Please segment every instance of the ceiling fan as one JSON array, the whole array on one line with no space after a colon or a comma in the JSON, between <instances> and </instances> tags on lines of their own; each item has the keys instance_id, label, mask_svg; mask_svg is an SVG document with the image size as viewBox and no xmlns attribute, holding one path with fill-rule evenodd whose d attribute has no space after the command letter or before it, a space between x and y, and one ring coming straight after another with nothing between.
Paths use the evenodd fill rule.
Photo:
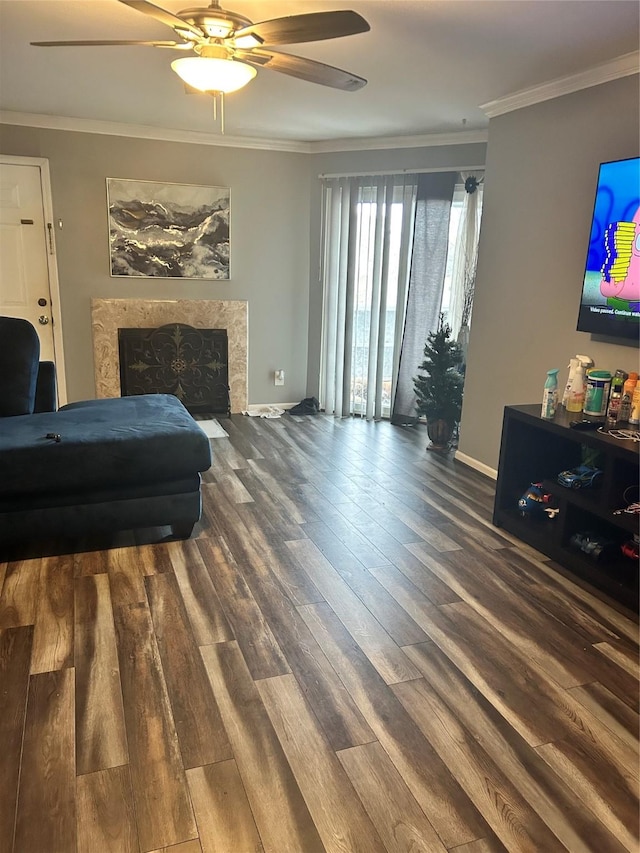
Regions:
<instances>
[{"instance_id":1,"label":"ceiling fan","mask_svg":"<svg viewBox=\"0 0 640 853\"><path fill-rule=\"evenodd\" d=\"M366 85L366 80L354 74L316 61L270 49L272 45L284 45L331 39L368 31L370 27L366 20L353 11L332 11L300 14L254 23L238 13L223 9L217 0L213 0L208 7L188 8L174 14L145 0L118 0L124 4L172 28L180 41L103 40L30 42L37 47L136 45L154 47L195 53L173 61L172 68L184 81L188 89L214 94L236 91L256 76L256 69L264 67L296 78L346 91L355 91Z\"/></svg>"}]
</instances>

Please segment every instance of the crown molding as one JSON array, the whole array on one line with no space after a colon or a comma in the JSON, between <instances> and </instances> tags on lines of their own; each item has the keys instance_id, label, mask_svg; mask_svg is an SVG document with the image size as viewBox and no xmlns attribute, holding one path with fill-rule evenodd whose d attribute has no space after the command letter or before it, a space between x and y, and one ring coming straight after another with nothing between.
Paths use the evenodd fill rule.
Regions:
<instances>
[{"instance_id":1,"label":"crown molding","mask_svg":"<svg viewBox=\"0 0 640 853\"><path fill-rule=\"evenodd\" d=\"M294 153L309 153L309 143L295 141L214 134L192 131L69 117L7 111L0 110L0 124L34 127L38 128L69 131L163 141L236 148L243 148L280 151Z\"/></svg>"},{"instance_id":2,"label":"crown molding","mask_svg":"<svg viewBox=\"0 0 640 853\"><path fill-rule=\"evenodd\" d=\"M402 136L378 138L362 138L327 140L309 143L311 153L332 153L352 151L395 149L444 146L488 142L488 130L470 130L450 133L438 133L409 136Z\"/></svg>"},{"instance_id":3,"label":"crown molding","mask_svg":"<svg viewBox=\"0 0 640 853\"><path fill-rule=\"evenodd\" d=\"M367 137L312 141L302 141L225 135L80 118L0 110L0 124L23 126L192 144L298 153L333 153L353 151L421 148L487 142L488 130L480 130L375 138ZM553 80L480 105L487 117L492 118L506 113L640 72L640 52L636 51L621 56L582 72Z\"/></svg>"},{"instance_id":4,"label":"crown molding","mask_svg":"<svg viewBox=\"0 0 640 853\"><path fill-rule=\"evenodd\" d=\"M480 105L480 107L490 119L513 111L624 77L640 73L640 52L634 51L581 72L553 80Z\"/></svg>"},{"instance_id":5,"label":"crown molding","mask_svg":"<svg viewBox=\"0 0 640 853\"><path fill-rule=\"evenodd\" d=\"M293 153L323 153L362 150L396 149L453 145L487 141L488 134L485 130L382 138L359 138L311 142L262 138L242 137L113 122L42 114L16 112L0 110L0 124L89 133L163 141L237 148L269 150Z\"/></svg>"}]
</instances>

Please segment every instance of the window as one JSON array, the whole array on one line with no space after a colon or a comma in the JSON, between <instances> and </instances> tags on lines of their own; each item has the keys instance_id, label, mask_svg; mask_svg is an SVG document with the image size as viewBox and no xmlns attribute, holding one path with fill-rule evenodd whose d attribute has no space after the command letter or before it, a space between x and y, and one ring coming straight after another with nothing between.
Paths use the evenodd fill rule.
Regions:
<instances>
[{"instance_id":1,"label":"window","mask_svg":"<svg viewBox=\"0 0 640 853\"><path fill-rule=\"evenodd\" d=\"M441 310L447 315L449 311L452 295L455 248L463 210L466 193L463 184L456 184L451 207L449 230L448 250L442 299Z\"/></svg>"},{"instance_id":2,"label":"window","mask_svg":"<svg viewBox=\"0 0 640 853\"><path fill-rule=\"evenodd\" d=\"M415 182L403 175L398 178L356 179L355 186L344 179L325 185L325 227L323 357L321 400L326 410L375 417L389 416L403 325L415 198Z\"/></svg>"},{"instance_id":3,"label":"window","mask_svg":"<svg viewBox=\"0 0 640 853\"><path fill-rule=\"evenodd\" d=\"M416 408L413 381L428 332L436 328L440 311L444 311L456 334L464 310L468 265L467 248L476 245L468 226L470 212L478 211L480 191L470 197L460 179L465 176L450 170L430 173L323 179L323 261L322 276L324 299L320 399L326 411L343 417L355 413L368 419L392 416L396 422L409 422Z\"/></svg>"},{"instance_id":4,"label":"window","mask_svg":"<svg viewBox=\"0 0 640 853\"><path fill-rule=\"evenodd\" d=\"M373 297L375 242L375 231L378 209L376 201L361 201L357 207L359 239L356 258L357 278L354 312L354 332L352 348L351 409L354 414L365 414L367 399L369 395L368 380L370 369L369 359L377 359L377 353L370 350L372 313L375 308ZM396 329L396 316L404 310L404 305L398 306L398 277L400 273L400 254L402 227L402 201L393 201L384 215L389 217L388 265L386 273L386 298L378 317L380 325L379 333L382 338L381 404L383 417L390 414L392 383Z\"/></svg>"}]
</instances>

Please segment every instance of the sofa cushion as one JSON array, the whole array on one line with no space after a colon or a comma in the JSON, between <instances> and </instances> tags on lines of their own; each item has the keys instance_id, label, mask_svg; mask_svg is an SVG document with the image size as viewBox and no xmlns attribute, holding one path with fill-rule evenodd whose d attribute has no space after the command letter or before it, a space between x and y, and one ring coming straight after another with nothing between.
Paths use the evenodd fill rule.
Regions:
<instances>
[{"instance_id":1,"label":"sofa cushion","mask_svg":"<svg viewBox=\"0 0 640 853\"><path fill-rule=\"evenodd\" d=\"M40 343L36 330L27 320L0 316L0 417L13 417L32 413L34 408L39 363Z\"/></svg>"},{"instance_id":2,"label":"sofa cushion","mask_svg":"<svg viewBox=\"0 0 640 853\"><path fill-rule=\"evenodd\" d=\"M210 442L179 400L172 395L145 395L74 403L61 408L57 413L39 413L2 419L0 423L0 496L90 491L143 485L183 479L211 467ZM61 440L46 438L48 434L59 435Z\"/></svg>"}]
</instances>

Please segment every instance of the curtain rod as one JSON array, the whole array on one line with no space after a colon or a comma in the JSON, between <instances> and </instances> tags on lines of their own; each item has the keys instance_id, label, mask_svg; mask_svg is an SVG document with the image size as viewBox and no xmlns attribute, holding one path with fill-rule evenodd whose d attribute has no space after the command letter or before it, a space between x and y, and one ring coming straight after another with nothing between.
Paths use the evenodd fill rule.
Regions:
<instances>
[{"instance_id":1,"label":"curtain rod","mask_svg":"<svg viewBox=\"0 0 640 853\"><path fill-rule=\"evenodd\" d=\"M391 176L405 174L416 174L429 173L448 172L453 171L458 172L463 171L484 172L486 166L482 165L468 166L465 165L461 166L440 167L428 168L401 169L390 171L375 171L339 173L322 173L318 175L319 179L351 177L366 177Z\"/></svg>"}]
</instances>

